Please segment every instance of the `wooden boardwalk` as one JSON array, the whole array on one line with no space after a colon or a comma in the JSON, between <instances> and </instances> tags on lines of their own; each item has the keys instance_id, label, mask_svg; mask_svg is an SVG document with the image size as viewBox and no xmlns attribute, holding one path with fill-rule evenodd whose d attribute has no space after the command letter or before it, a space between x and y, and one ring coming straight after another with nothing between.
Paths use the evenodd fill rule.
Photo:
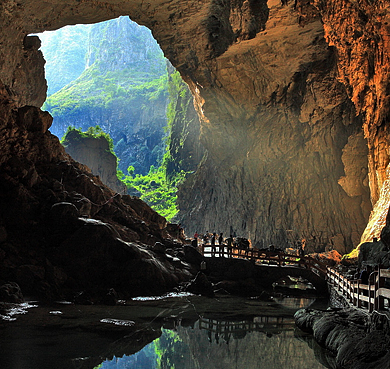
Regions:
<instances>
[{"instance_id":1,"label":"wooden boardwalk","mask_svg":"<svg viewBox=\"0 0 390 369\"><path fill-rule=\"evenodd\" d=\"M386 288L386 279L390 279L390 270L378 268L378 269L370 274L368 284L363 284L360 279L355 280L351 280L345 277L335 270L329 267L327 269L327 278L330 285L339 293L351 304L359 308L363 308L371 312L375 310L380 311L385 310L385 300L387 305L386 310L388 311L390 296L390 289Z\"/></svg>"},{"instance_id":2,"label":"wooden boardwalk","mask_svg":"<svg viewBox=\"0 0 390 369\"><path fill-rule=\"evenodd\" d=\"M264 249L248 248L250 249L245 250L235 247L229 248L226 246L221 247L217 244L214 248L210 245L199 245L199 251L203 256L208 257L238 258L241 259L252 260L258 264L270 266L272 265L281 267L285 266L309 269L316 274L326 279L327 271L326 265L316 259L306 256L301 256L284 253L280 251L272 251Z\"/></svg>"},{"instance_id":3,"label":"wooden boardwalk","mask_svg":"<svg viewBox=\"0 0 390 369\"><path fill-rule=\"evenodd\" d=\"M390 289L386 288L386 281L387 279L390 287L390 270L381 268L371 273L368 284L363 284L361 280L351 280L345 277L337 271L314 258L307 256L301 256L289 254L279 251L273 251L261 249L250 248L246 250L240 249L236 247L229 248L225 245L212 247L211 245L200 245L198 248L200 253L207 258L214 257L244 259L254 261L257 265L266 266L273 266L289 268L294 267L309 271L324 279L353 306L367 310L371 312L375 310L380 311L389 311L390 307Z\"/></svg>"}]
</instances>

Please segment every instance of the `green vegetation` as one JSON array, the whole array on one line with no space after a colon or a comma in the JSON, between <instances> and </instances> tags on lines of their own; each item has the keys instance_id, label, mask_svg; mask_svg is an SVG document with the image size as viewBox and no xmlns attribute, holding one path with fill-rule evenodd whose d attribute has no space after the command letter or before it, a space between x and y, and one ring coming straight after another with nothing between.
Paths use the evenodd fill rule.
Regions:
<instances>
[{"instance_id":1,"label":"green vegetation","mask_svg":"<svg viewBox=\"0 0 390 369\"><path fill-rule=\"evenodd\" d=\"M127 170L128 176L119 171L118 178L124 182L128 188L133 188L141 193L141 199L147 203L155 210L169 221L173 219L178 211L176 203L177 197L177 188L184 180L187 173L180 169L180 162L173 166L173 159L171 153L171 143L172 137L171 133L174 122L178 114L182 114L186 110L186 106L182 106L183 102L187 100L185 97L189 92L188 88L181 78L180 73L176 71L169 76L168 88L169 100L167 111L167 125L165 129L167 135L165 140L166 148L160 167L156 168L152 165L149 171L146 175L136 174L133 166L129 166Z\"/></svg>"},{"instance_id":2,"label":"green vegetation","mask_svg":"<svg viewBox=\"0 0 390 369\"><path fill-rule=\"evenodd\" d=\"M117 177L130 189L135 189L141 193L140 198L169 221L177 214L178 210L176 204L177 197L176 193L178 185L184 180L186 173L182 171L178 173L168 181L164 164L157 168L152 165L147 175L136 174L133 166L128 166L128 175L125 175L121 170L117 169ZM84 133L81 129L69 126L64 136L61 141L62 145L66 147L68 142L88 138L103 139L107 141L110 152L115 155L113 141L109 134L105 133L99 126L89 127Z\"/></svg>"},{"instance_id":3,"label":"green vegetation","mask_svg":"<svg viewBox=\"0 0 390 369\"><path fill-rule=\"evenodd\" d=\"M157 99L167 91L167 78L166 61L161 50L158 45L153 39L150 30L139 26L125 17L120 18L96 24L88 28L88 34L94 35L83 41L89 45L81 50L79 58L85 59L85 68L78 78L74 80L56 93L48 97L43 107L54 116L70 116L75 115L79 116L88 111L99 108L107 110L115 110L124 106L140 106ZM56 43L52 42L51 48L46 45L48 54L55 48Z\"/></svg>"},{"instance_id":4,"label":"green vegetation","mask_svg":"<svg viewBox=\"0 0 390 369\"><path fill-rule=\"evenodd\" d=\"M148 29L139 26L125 17L120 18L93 25L88 32L94 37L89 37L86 42L88 46L83 54L85 68L78 77L61 89L47 98L43 108L51 113L54 119L51 132L59 137L63 136L68 126L73 125L86 132L91 125L99 125L105 132L109 133L114 142L115 155L120 158L119 167L124 173L129 165L134 165L138 173L147 174L151 164L158 166L165 151L165 144L162 140L166 123L166 107L168 100L168 86L167 63L161 50ZM48 81L49 85L56 81Z\"/></svg>"},{"instance_id":5,"label":"green vegetation","mask_svg":"<svg viewBox=\"0 0 390 369\"><path fill-rule=\"evenodd\" d=\"M89 127L84 133L81 128L77 128L69 126L60 142L63 146L67 146L69 141L79 140L82 138L87 138L104 139L108 142L109 151L115 156L114 148L114 144L112 139L109 134L105 133L99 126Z\"/></svg>"},{"instance_id":6,"label":"green vegetation","mask_svg":"<svg viewBox=\"0 0 390 369\"><path fill-rule=\"evenodd\" d=\"M357 247L354 249L348 254L343 255L342 260L355 259L357 259L359 255L359 249L360 251L359 247Z\"/></svg>"},{"instance_id":7,"label":"green vegetation","mask_svg":"<svg viewBox=\"0 0 390 369\"><path fill-rule=\"evenodd\" d=\"M66 132L62 140L63 145L67 146L67 138L75 140L87 137L107 140L111 152L121 159L116 175L129 189L138 191L142 200L149 204L152 208L171 221L178 211L176 204L177 196L177 187L184 179L186 175L182 164L189 155L178 155L188 134L188 130L183 128L172 137L178 122L185 120L187 108L192 102L188 88L181 78L179 72L167 73L167 63L162 52L148 30L135 24L125 17L94 25L88 30L88 34L94 36L83 39L89 45L80 52L83 56L85 68L77 78L57 92L48 97L43 108L52 114L58 132L51 131L61 137ZM51 49L56 49L53 42ZM100 124L94 127L88 127L95 124Z\"/></svg>"},{"instance_id":8,"label":"green vegetation","mask_svg":"<svg viewBox=\"0 0 390 369\"><path fill-rule=\"evenodd\" d=\"M169 221L171 221L178 211L176 203L177 197L176 193L178 185L184 180L186 173L183 171L177 174L173 180L168 181L165 168L163 165L158 168L151 166L148 175L134 174L134 167L130 166L128 169L128 175L124 176L122 172L118 177L129 188L133 188L141 193L141 199L147 203L156 211L163 216Z\"/></svg>"},{"instance_id":9,"label":"green vegetation","mask_svg":"<svg viewBox=\"0 0 390 369\"><path fill-rule=\"evenodd\" d=\"M182 340L176 332L169 330L163 329L161 337L158 340L154 341L155 346L155 350L157 357L157 369L179 369L185 367L184 362L185 358L189 353L189 349L187 345Z\"/></svg>"},{"instance_id":10,"label":"green vegetation","mask_svg":"<svg viewBox=\"0 0 390 369\"><path fill-rule=\"evenodd\" d=\"M170 78L168 86L169 102L167 109L168 128L171 129L174 121L177 114L181 114L186 109L186 105L181 105L179 110L177 106L178 100L182 104L186 96L189 92L187 85L183 81L178 71L173 72L175 73L170 74Z\"/></svg>"},{"instance_id":11,"label":"green vegetation","mask_svg":"<svg viewBox=\"0 0 390 369\"><path fill-rule=\"evenodd\" d=\"M123 106L145 107L145 102L152 102L165 95L167 88L167 75L163 75L152 80L144 81L140 79L129 84L122 83L119 81L127 81L134 76L131 69L114 72L109 72L103 77L96 66L93 66L88 69L76 80L62 89L52 96L48 97L43 107L44 110L48 110L54 117L59 116L78 116L87 111L96 110L107 110L114 111Z\"/></svg>"}]
</instances>

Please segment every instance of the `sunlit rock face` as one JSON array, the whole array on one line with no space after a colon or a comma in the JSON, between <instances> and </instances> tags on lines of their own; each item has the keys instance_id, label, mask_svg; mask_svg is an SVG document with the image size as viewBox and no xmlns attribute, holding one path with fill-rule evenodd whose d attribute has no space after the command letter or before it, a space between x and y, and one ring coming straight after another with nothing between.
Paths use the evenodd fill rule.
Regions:
<instances>
[{"instance_id":1,"label":"sunlit rock face","mask_svg":"<svg viewBox=\"0 0 390 369\"><path fill-rule=\"evenodd\" d=\"M324 23L326 41L337 48L338 64L338 79L345 84L349 96L354 103L357 110L363 117L365 138L367 138L369 167L368 171L372 202L374 206L369 223L362 237L361 242L371 241L373 237L380 237L381 230L385 224L386 215L390 203L390 199L387 195L389 190L389 128L388 124L390 100L389 94L390 82L389 72L390 64L390 11L388 2L384 1L367 2L369 1L358 2L344 1L316 2L321 12Z\"/></svg>"},{"instance_id":2,"label":"sunlit rock face","mask_svg":"<svg viewBox=\"0 0 390 369\"><path fill-rule=\"evenodd\" d=\"M324 22L325 37L328 43L337 48L338 64L338 79L346 85L348 94L354 103L358 113L364 116L364 134L368 138L371 194L374 203L378 200L380 189L387 176L385 171L389 161L387 123L389 119L390 98L389 94L390 82L389 76L390 66L390 8L388 2L384 1L369 2L369 1L358 2L343 0L328 2L316 1Z\"/></svg>"},{"instance_id":3,"label":"sunlit rock face","mask_svg":"<svg viewBox=\"0 0 390 369\"><path fill-rule=\"evenodd\" d=\"M89 137L83 137L82 134L75 130L70 132L66 135L65 150L72 158L81 163L86 165L90 169L94 175L99 176L102 182L115 191L122 194L127 192L125 185L121 184L117 177L117 158L110 150L108 140L104 137L97 138Z\"/></svg>"},{"instance_id":4,"label":"sunlit rock face","mask_svg":"<svg viewBox=\"0 0 390 369\"><path fill-rule=\"evenodd\" d=\"M305 239L308 246L316 249L332 243L341 253L358 242L370 210L367 170L367 150L361 127L362 122L348 98L344 86L336 80L337 73L335 49L328 46L324 39L323 28L319 20L310 13L299 22L298 14L292 7L282 7L279 2L269 2L270 12L265 27L254 39L234 44L223 54L214 60L213 90L202 80L194 90L204 103L200 106L206 119L202 127L202 138L206 143L208 155L198 171L182 188L179 196L184 224L192 229L213 230L247 235L257 246L267 246L271 243L285 244L288 234L291 239Z\"/></svg>"},{"instance_id":5,"label":"sunlit rock face","mask_svg":"<svg viewBox=\"0 0 390 369\"><path fill-rule=\"evenodd\" d=\"M18 106L29 104L39 106L42 100L41 81L31 82L27 77L42 66L38 63L25 63L26 57L38 51L23 46L24 36L29 33L58 28L66 24L97 22L128 13L133 20L150 28L164 52L189 85L195 97L195 104L201 119L201 141L205 148L205 156L196 172L179 191L180 220L187 230L233 232L251 238L254 244L266 246L271 243L286 244L288 239L305 239L310 248L319 248L331 243L342 253L358 243L371 210L370 195L375 202L383 182L388 161L387 119L388 113L388 11L383 0L370 3L344 0L320 1L291 1L284 7L280 1L208 1L166 2L120 1L66 2L29 0L21 4L5 0L1 6L0 18L2 47L0 51L0 77Z\"/></svg>"}]
</instances>

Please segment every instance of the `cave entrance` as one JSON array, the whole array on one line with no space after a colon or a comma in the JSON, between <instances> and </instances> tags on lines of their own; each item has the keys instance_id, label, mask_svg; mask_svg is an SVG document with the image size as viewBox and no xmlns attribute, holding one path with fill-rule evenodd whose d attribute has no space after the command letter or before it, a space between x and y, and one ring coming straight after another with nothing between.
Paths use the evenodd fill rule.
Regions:
<instances>
[{"instance_id":1,"label":"cave entrance","mask_svg":"<svg viewBox=\"0 0 390 369\"><path fill-rule=\"evenodd\" d=\"M167 183L166 164L163 168L164 155L166 158L169 133L167 111L171 95L168 92L168 79L177 79L178 74L168 61L148 28L140 26L127 17L123 16L118 18L96 24L67 26L55 31L45 32L39 35L42 43L41 48L46 61L45 72L48 85L48 95L42 109L49 111L53 118L53 124L50 131L61 139L68 153L76 160L88 166L95 175L99 175L103 182L117 192L140 196L159 212L170 220L176 213L176 176ZM118 159L113 165L113 158L105 158L108 150ZM96 143L96 138L103 142L103 146Z\"/></svg>"},{"instance_id":2,"label":"cave entrance","mask_svg":"<svg viewBox=\"0 0 390 369\"><path fill-rule=\"evenodd\" d=\"M48 96L43 108L51 113L54 119L50 131L61 139L70 125L86 132L90 126L98 126L112 137L115 153L119 159L119 169L126 173L129 166L133 166L138 173L147 174L151 165L157 166L161 161L165 146L163 140L165 135L164 128L167 124L166 111L168 102L167 83L168 76L167 63L162 51L152 35L150 30L131 21L128 17L124 16L97 24L68 26L56 31L45 32L39 35L42 42L41 50L46 60L45 71L48 87Z\"/></svg>"}]
</instances>

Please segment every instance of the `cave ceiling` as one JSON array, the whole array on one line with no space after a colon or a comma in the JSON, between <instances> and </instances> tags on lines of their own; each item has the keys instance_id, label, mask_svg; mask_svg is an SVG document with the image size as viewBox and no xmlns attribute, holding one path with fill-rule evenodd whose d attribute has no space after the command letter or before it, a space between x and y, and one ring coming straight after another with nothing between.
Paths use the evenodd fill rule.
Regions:
<instances>
[{"instance_id":1,"label":"cave ceiling","mask_svg":"<svg viewBox=\"0 0 390 369\"><path fill-rule=\"evenodd\" d=\"M140 24L149 27L167 57L179 71L193 93L195 106L201 119L201 139L208 154L195 176L184 186L179 196L182 223L190 230L234 230L263 245L270 242L286 242L287 231L293 230L296 237L311 240L313 247L332 244L344 252L357 244L367 222L371 207L378 199L381 187L387 178L386 169L389 162L388 147L390 25L389 6L386 1L316 0L277 1L209 0L177 1L100 1L94 0L62 1L5 1L0 4L0 78L9 104L18 107L29 105L40 107L45 100L46 86L43 74L44 61L38 50L39 44L25 35L79 23L93 23L125 15Z\"/></svg>"}]
</instances>

